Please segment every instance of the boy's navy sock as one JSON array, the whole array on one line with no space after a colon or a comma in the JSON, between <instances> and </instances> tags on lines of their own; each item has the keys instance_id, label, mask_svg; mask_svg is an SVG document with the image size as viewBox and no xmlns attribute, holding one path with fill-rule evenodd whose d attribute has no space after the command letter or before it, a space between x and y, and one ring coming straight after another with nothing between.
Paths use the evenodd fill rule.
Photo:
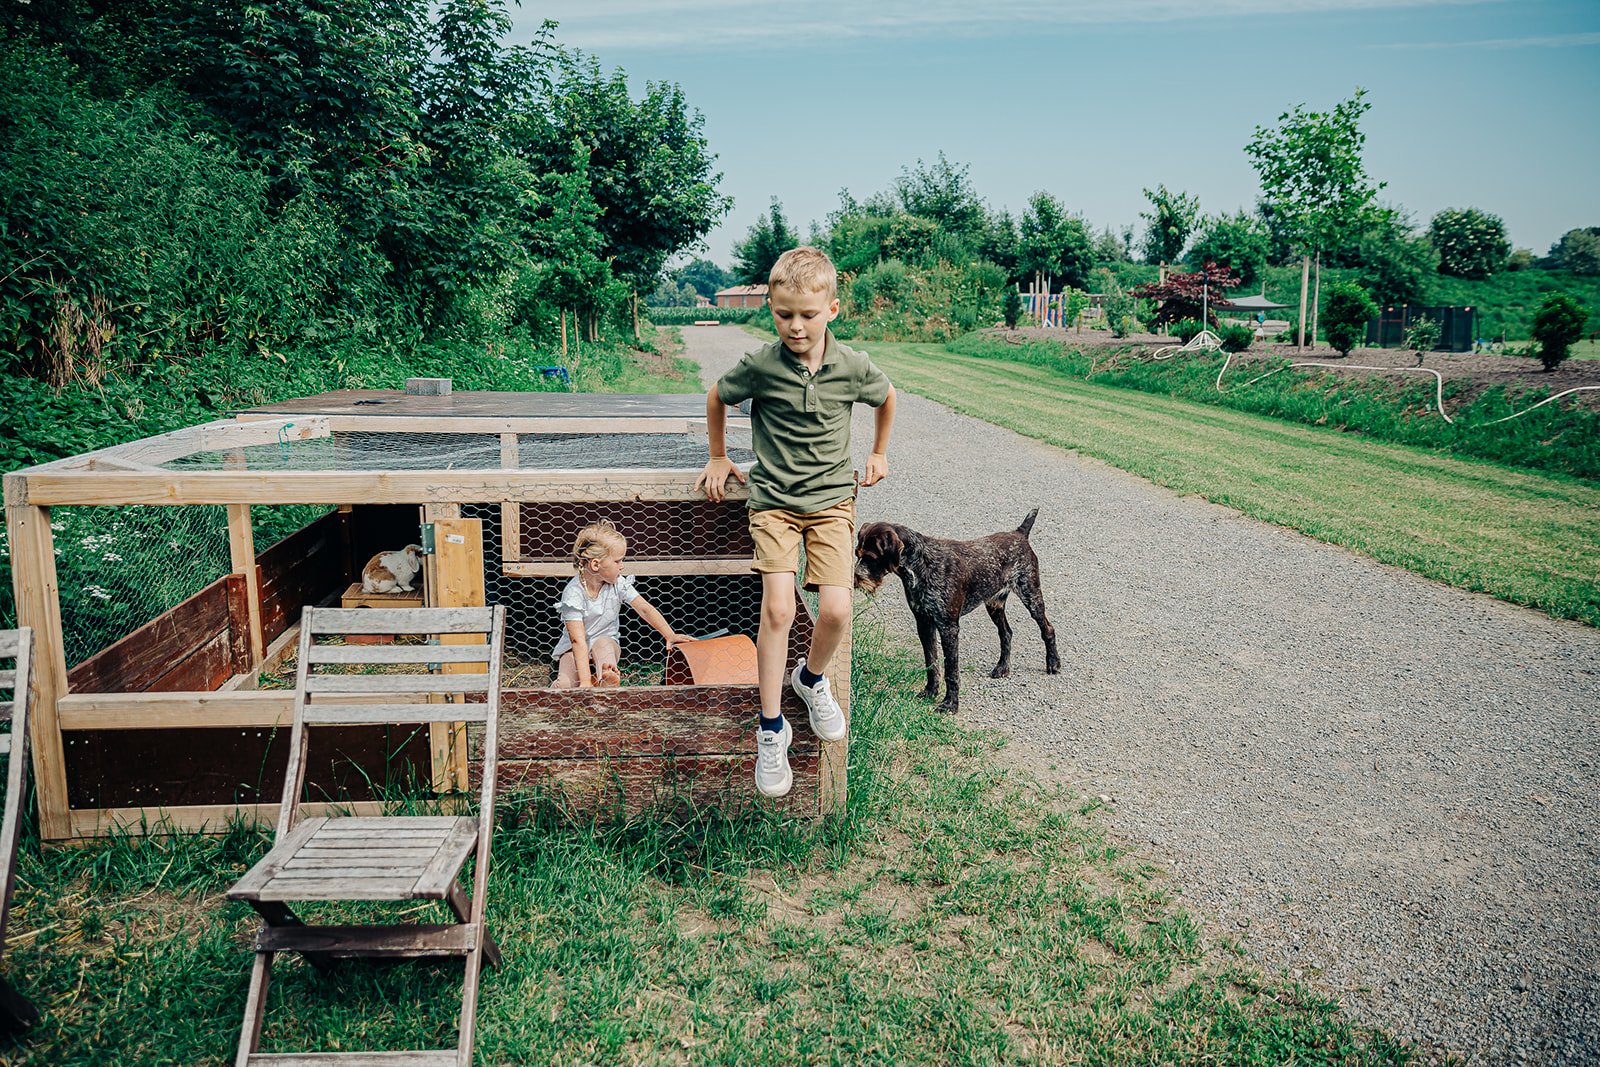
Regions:
<instances>
[{"instance_id":1,"label":"boy's navy sock","mask_svg":"<svg viewBox=\"0 0 1600 1067\"><path fill-rule=\"evenodd\" d=\"M802 684L809 688L814 687L822 680L822 675L811 671L808 661L802 661L799 667L799 677Z\"/></svg>"},{"instance_id":2,"label":"boy's navy sock","mask_svg":"<svg viewBox=\"0 0 1600 1067\"><path fill-rule=\"evenodd\" d=\"M770 718L764 715L760 716L759 723L761 729L777 732L782 730L783 724L783 718L781 714Z\"/></svg>"}]
</instances>

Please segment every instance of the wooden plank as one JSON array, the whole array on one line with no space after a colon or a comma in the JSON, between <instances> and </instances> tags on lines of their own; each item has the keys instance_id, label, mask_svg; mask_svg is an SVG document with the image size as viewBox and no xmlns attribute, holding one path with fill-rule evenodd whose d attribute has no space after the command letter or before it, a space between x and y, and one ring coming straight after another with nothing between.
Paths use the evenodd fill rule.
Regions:
<instances>
[{"instance_id":1,"label":"wooden plank","mask_svg":"<svg viewBox=\"0 0 1600 1067\"><path fill-rule=\"evenodd\" d=\"M461 1067L456 1050L423 1050L399 1052L284 1053L265 1054L255 1053L249 1056L247 1063L250 1067Z\"/></svg>"},{"instance_id":2,"label":"wooden plank","mask_svg":"<svg viewBox=\"0 0 1600 1067\"><path fill-rule=\"evenodd\" d=\"M601 505L563 500L519 505L521 536L515 541L503 541L506 562L530 561L546 563L570 559L569 553L576 534L585 526L599 518L608 519L629 537L629 567L641 561L698 560L722 559L750 561L754 552L745 505L734 502L713 503L701 497L684 500L633 499L621 495ZM572 574L569 565L563 576Z\"/></svg>"},{"instance_id":3,"label":"wooden plank","mask_svg":"<svg viewBox=\"0 0 1600 1067\"><path fill-rule=\"evenodd\" d=\"M11 751L11 735L8 733L4 734L0 734L0 755L9 755Z\"/></svg>"},{"instance_id":4,"label":"wooden plank","mask_svg":"<svg viewBox=\"0 0 1600 1067\"><path fill-rule=\"evenodd\" d=\"M385 958L446 955L465 955L476 946L477 929L473 924L453 923L447 924L314 926L264 926L257 938L257 951L317 951L333 957L358 956Z\"/></svg>"},{"instance_id":5,"label":"wooden plank","mask_svg":"<svg viewBox=\"0 0 1600 1067\"><path fill-rule=\"evenodd\" d=\"M261 891L257 899L266 902L289 902L309 900L333 901L380 900L392 901L414 899L415 878L352 878L344 880L308 879L291 878L280 875Z\"/></svg>"},{"instance_id":6,"label":"wooden plank","mask_svg":"<svg viewBox=\"0 0 1600 1067\"><path fill-rule=\"evenodd\" d=\"M635 559L630 553L626 562L626 569L629 574L640 576L749 574L752 570L753 560L749 557L720 559L664 560ZM510 577L546 577L569 578L575 573L570 559L556 560L507 562L502 565L503 573Z\"/></svg>"},{"instance_id":7,"label":"wooden plank","mask_svg":"<svg viewBox=\"0 0 1600 1067\"><path fill-rule=\"evenodd\" d=\"M774 808L807 817L818 817L819 759L815 752L790 752L794 783L790 795L774 800L758 796L753 783L755 756L753 749L746 755L675 757L669 759L553 760L501 760L497 767L500 788L536 788L559 799L574 810L605 816L633 817L661 804L739 811L757 806Z\"/></svg>"},{"instance_id":8,"label":"wooden plank","mask_svg":"<svg viewBox=\"0 0 1600 1067\"><path fill-rule=\"evenodd\" d=\"M13 670L0 670L0 689L14 690L16 681L16 672ZM15 656L15 651L6 651L0 647L0 656Z\"/></svg>"},{"instance_id":9,"label":"wooden plank","mask_svg":"<svg viewBox=\"0 0 1600 1067\"><path fill-rule=\"evenodd\" d=\"M260 472L171 470L160 473L73 471L69 470L25 474L27 502L37 505L319 504L337 500L353 504L408 504L430 500L547 502L645 500L704 502L704 495L693 488L696 472L686 469L603 468L578 471L541 471L535 478L524 470L319 472L295 471ZM733 482L726 489L728 501L747 500L748 485Z\"/></svg>"},{"instance_id":10,"label":"wooden plank","mask_svg":"<svg viewBox=\"0 0 1600 1067\"><path fill-rule=\"evenodd\" d=\"M359 816L331 819L325 825L324 832L331 834L369 830L392 832L402 827L413 832L429 831L437 833L441 839L455 824L459 816L449 815L432 816L422 815L377 817Z\"/></svg>"},{"instance_id":11,"label":"wooden plank","mask_svg":"<svg viewBox=\"0 0 1600 1067\"><path fill-rule=\"evenodd\" d=\"M164 675L172 675L174 666L227 630L229 619L227 581L225 576L214 581L173 608L72 668L67 679L72 692L136 692L154 688ZM213 687L180 686L189 689Z\"/></svg>"},{"instance_id":12,"label":"wooden plank","mask_svg":"<svg viewBox=\"0 0 1600 1067\"><path fill-rule=\"evenodd\" d=\"M5 945L10 903L15 882L16 863L27 797L25 778L30 680L33 674L34 647L31 631L9 631L7 644L15 650L6 657L13 660L11 684L16 686L15 714L10 733L0 735L8 756L3 811L0 815L0 949ZM30 1002L19 994L13 996L0 991L0 1014L9 1014L13 1021L25 1021L37 1014ZM15 755L11 756L13 739L18 747Z\"/></svg>"},{"instance_id":13,"label":"wooden plank","mask_svg":"<svg viewBox=\"0 0 1600 1067\"><path fill-rule=\"evenodd\" d=\"M304 722L313 725L376 725L463 721L470 722L484 722L486 705L419 704L383 704L379 705L321 704L308 706L303 713Z\"/></svg>"},{"instance_id":14,"label":"wooden plank","mask_svg":"<svg viewBox=\"0 0 1600 1067\"><path fill-rule=\"evenodd\" d=\"M35 788L39 807L39 833L44 840L56 841L71 835L64 746L55 703L68 689L54 547L48 508L12 505L12 480L8 475L6 519L15 601L19 624L33 628L35 658L33 695L28 724L32 751Z\"/></svg>"},{"instance_id":15,"label":"wooden plank","mask_svg":"<svg viewBox=\"0 0 1600 1067\"><path fill-rule=\"evenodd\" d=\"M216 691L232 675L234 666L234 649L230 630L224 629L214 635L150 683L147 691Z\"/></svg>"},{"instance_id":16,"label":"wooden plank","mask_svg":"<svg viewBox=\"0 0 1600 1067\"><path fill-rule=\"evenodd\" d=\"M21 644L20 632L16 630L0 630L0 657L14 658L17 654Z\"/></svg>"},{"instance_id":17,"label":"wooden plank","mask_svg":"<svg viewBox=\"0 0 1600 1067\"><path fill-rule=\"evenodd\" d=\"M317 608L312 617L312 632L317 635L355 633L413 634L485 634L491 625L492 615L489 609L482 607L427 607L423 608L363 609ZM464 522L479 522L479 520L460 520Z\"/></svg>"},{"instance_id":18,"label":"wooden plank","mask_svg":"<svg viewBox=\"0 0 1600 1067\"><path fill-rule=\"evenodd\" d=\"M314 645L309 656L311 663L361 664L436 663L464 663L485 664L488 648L480 643L476 645L449 646L435 645L338 646L334 645Z\"/></svg>"},{"instance_id":19,"label":"wooden plank","mask_svg":"<svg viewBox=\"0 0 1600 1067\"><path fill-rule=\"evenodd\" d=\"M428 595L433 606L455 610L486 610L484 551L481 519L464 519L436 506L425 509L425 519L435 527L435 551L430 560L433 565L428 574ZM437 792L464 791L468 781L468 739L464 718L449 722L438 722L429 730L434 787ZM475 634L442 634L439 639L442 646L479 646L480 638ZM441 666L446 675L471 672L475 665L448 661ZM487 644L494 613L490 611L481 642ZM498 669L498 664L490 663L491 671Z\"/></svg>"},{"instance_id":20,"label":"wooden plank","mask_svg":"<svg viewBox=\"0 0 1600 1067\"><path fill-rule=\"evenodd\" d=\"M757 686L625 687L613 689L563 690L505 690L502 695L500 754L501 759L545 759L714 754L733 755L754 751L756 722L761 710ZM804 706L792 691L785 688L781 707L795 730L793 751L799 751L818 743L810 730Z\"/></svg>"},{"instance_id":21,"label":"wooden plank","mask_svg":"<svg viewBox=\"0 0 1600 1067\"><path fill-rule=\"evenodd\" d=\"M60 700L60 725L62 730L98 730L213 727L286 726L292 721L293 693L287 690L238 690L225 692L165 692L90 694L70 694Z\"/></svg>"},{"instance_id":22,"label":"wooden plank","mask_svg":"<svg viewBox=\"0 0 1600 1067\"><path fill-rule=\"evenodd\" d=\"M416 891L431 898L440 898L446 893L465 863L467 857L475 848L480 828L478 819L464 817L459 819L419 877Z\"/></svg>"},{"instance_id":23,"label":"wooden plank","mask_svg":"<svg viewBox=\"0 0 1600 1067\"><path fill-rule=\"evenodd\" d=\"M349 849L302 849L285 865L285 869L343 869L351 867L386 866L393 869L409 869L417 874L436 855L436 848L412 847L400 849L395 848Z\"/></svg>"},{"instance_id":24,"label":"wooden plank","mask_svg":"<svg viewBox=\"0 0 1600 1067\"><path fill-rule=\"evenodd\" d=\"M345 694L368 693L483 693L488 685L488 675L484 673L462 674L407 674L352 675L348 674L312 675L306 678L305 687L307 692L315 694L330 693Z\"/></svg>"},{"instance_id":25,"label":"wooden plank","mask_svg":"<svg viewBox=\"0 0 1600 1067\"><path fill-rule=\"evenodd\" d=\"M261 826L271 826L278 820L279 804L251 805L223 804L161 807L82 808L69 810L69 838L85 841L118 832L148 836L198 832L223 833L236 821L250 822ZM304 817L338 812L380 813L386 805L376 801L351 801L342 804L303 802L299 810Z\"/></svg>"},{"instance_id":26,"label":"wooden plank","mask_svg":"<svg viewBox=\"0 0 1600 1067\"><path fill-rule=\"evenodd\" d=\"M229 505L228 510L231 567L235 573L243 576L245 582L244 601L246 610L245 633L248 663L239 670L246 671L260 665L265 653L266 643L262 627L260 579L260 568L257 564L251 515L249 505Z\"/></svg>"},{"instance_id":27,"label":"wooden plank","mask_svg":"<svg viewBox=\"0 0 1600 1067\"><path fill-rule=\"evenodd\" d=\"M226 895L231 900L252 900L268 884L278 871L294 854L296 850L313 836L326 820L320 817L305 819L272 847L268 853L227 890Z\"/></svg>"}]
</instances>

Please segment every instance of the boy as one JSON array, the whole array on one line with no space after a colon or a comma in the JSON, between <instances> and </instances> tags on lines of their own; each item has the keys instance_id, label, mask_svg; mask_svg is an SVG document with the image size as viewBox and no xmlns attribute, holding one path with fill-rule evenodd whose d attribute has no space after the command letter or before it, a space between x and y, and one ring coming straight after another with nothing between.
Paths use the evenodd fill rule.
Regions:
<instances>
[{"instance_id":1,"label":"boy","mask_svg":"<svg viewBox=\"0 0 1600 1067\"><path fill-rule=\"evenodd\" d=\"M856 483L851 465L850 432L852 406L857 401L876 408L874 447L859 485L872 486L887 475L886 451L895 409L895 393L887 377L864 355L837 343L827 326L839 313L836 271L825 252L805 245L782 254L769 276L769 306L779 340L750 353L708 390L707 405L709 460L695 484L713 501L722 501L728 476L747 479L725 456L725 406L749 400L756 462L750 474L749 523L755 549L753 569L762 574L762 608L757 644L761 715L755 776L757 791L771 798L786 795L793 783L787 755L793 730L781 716L780 699L785 676L807 706L812 730L824 741L840 740L847 734L846 718L822 676L850 621L854 565ZM807 559L805 585L818 593L818 614L808 655L788 672L787 645L794 614L798 550L803 540Z\"/></svg>"}]
</instances>

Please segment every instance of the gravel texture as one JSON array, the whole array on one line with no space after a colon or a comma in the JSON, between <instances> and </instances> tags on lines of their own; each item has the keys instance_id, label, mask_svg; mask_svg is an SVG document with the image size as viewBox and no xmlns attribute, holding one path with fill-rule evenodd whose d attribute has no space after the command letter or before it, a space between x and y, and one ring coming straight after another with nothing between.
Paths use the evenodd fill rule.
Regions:
<instances>
[{"instance_id":1,"label":"gravel texture","mask_svg":"<svg viewBox=\"0 0 1600 1067\"><path fill-rule=\"evenodd\" d=\"M892 520L938 536L965 538L1013 527L1034 506L1042 508L1033 536L1063 663L1061 675L1044 674L1042 643L1016 606L1012 678L989 679L999 642L984 612L966 616L962 633L963 721L1014 735L1007 757L1108 801L1107 825L1168 870L1186 902L1217 934L1239 938L1258 963L1339 996L1356 1021L1388 1028L1437 1055L1453 1051L1476 1063L1600 1064L1600 632L1443 585L1261 522L902 393L886 482L860 494L861 521ZM683 329L707 383L758 341L728 326ZM915 648L915 632L897 582L889 582L869 610ZM872 412L857 411L856 451L869 451Z\"/></svg>"}]
</instances>

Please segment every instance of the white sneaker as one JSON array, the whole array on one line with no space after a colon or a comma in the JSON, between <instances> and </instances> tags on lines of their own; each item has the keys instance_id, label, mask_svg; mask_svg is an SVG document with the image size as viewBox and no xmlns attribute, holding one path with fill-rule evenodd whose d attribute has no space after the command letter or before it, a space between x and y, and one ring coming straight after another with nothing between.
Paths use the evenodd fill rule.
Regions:
<instances>
[{"instance_id":1,"label":"white sneaker","mask_svg":"<svg viewBox=\"0 0 1600 1067\"><path fill-rule=\"evenodd\" d=\"M790 791L792 786L792 774L788 759L788 751L792 737L792 728L786 717L781 730L775 731L757 727L757 756L755 772L755 782L758 792L767 797L782 797Z\"/></svg>"},{"instance_id":2,"label":"white sneaker","mask_svg":"<svg viewBox=\"0 0 1600 1067\"><path fill-rule=\"evenodd\" d=\"M847 735L848 725L842 709L831 693L830 684L827 678L823 677L813 686L806 686L801 680L800 674L801 666L797 665L791 675L791 686L808 708L811 729L822 741L840 741Z\"/></svg>"}]
</instances>

